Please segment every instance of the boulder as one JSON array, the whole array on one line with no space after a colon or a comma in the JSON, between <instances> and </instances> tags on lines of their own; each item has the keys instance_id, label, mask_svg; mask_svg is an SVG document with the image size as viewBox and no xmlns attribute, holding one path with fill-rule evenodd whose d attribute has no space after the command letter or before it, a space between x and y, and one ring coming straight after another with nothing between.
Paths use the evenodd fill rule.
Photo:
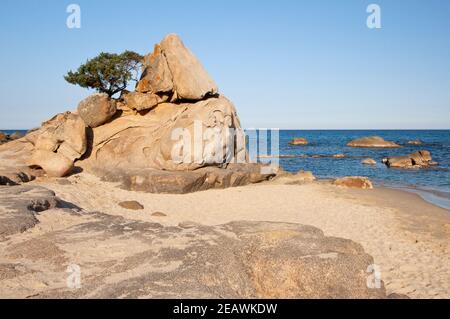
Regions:
<instances>
[{"instance_id":1,"label":"boulder","mask_svg":"<svg viewBox=\"0 0 450 319\"><path fill-rule=\"evenodd\" d=\"M218 93L218 89L215 83L198 60L189 49L186 48L180 38L174 34L168 34L160 44L156 46L154 52L145 58L144 63L144 70L140 82L137 84L136 91L143 93L152 93L156 94L167 93L172 96L172 101L179 100L200 100L209 95L214 95Z\"/></svg>"},{"instance_id":2,"label":"boulder","mask_svg":"<svg viewBox=\"0 0 450 319\"><path fill-rule=\"evenodd\" d=\"M299 172L295 173L290 173L282 170L272 179L271 183L289 185L296 185L314 182L316 179L312 172L308 171L300 170Z\"/></svg>"},{"instance_id":3,"label":"boulder","mask_svg":"<svg viewBox=\"0 0 450 319\"><path fill-rule=\"evenodd\" d=\"M4 142L8 139L8 135L0 131L0 143L3 142Z\"/></svg>"},{"instance_id":4,"label":"boulder","mask_svg":"<svg viewBox=\"0 0 450 319\"><path fill-rule=\"evenodd\" d=\"M362 164L367 165L376 165L377 163L376 161L371 158L366 158L368 159L364 159L362 162Z\"/></svg>"},{"instance_id":5,"label":"boulder","mask_svg":"<svg viewBox=\"0 0 450 319\"><path fill-rule=\"evenodd\" d=\"M365 137L354 140L348 143L347 146L351 147L364 148L399 148L400 146L396 143L384 140L382 137L377 136L373 136L371 137Z\"/></svg>"},{"instance_id":6,"label":"boulder","mask_svg":"<svg viewBox=\"0 0 450 319\"><path fill-rule=\"evenodd\" d=\"M79 103L78 108L78 113L84 121L87 126L94 128L102 125L109 121L116 113L116 103L114 100L110 99L108 95L103 93L97 93L91 95Z\"/></svg>"},{"instance_id":7,"label":"boulder","mask_svg":"<svg viewBox=\"0 0 450 319\"><path fill-rule=\"evenodd\" d=\"M351 188L367 189L371 189L374 187L369 179L370 178L364 177L356 176L353 176L349 177L345 177L336 179L333 183L334 185L339 186Z\"/></svg>"},{"instance_id":8,"label":"boulder","mask_svg":"<svg viewBox=\"0 0 450 319\"><path fill-rule=\"evenodd\" d=\"M136 91L142 93L165 94L172 94L174 90L174 86L172 74L169 68L166 57L162 51L161 45L157 44L155 47L154 52L148 55L144 58L143 65L144 66L140 81L138 82L136 87Z\"/></svg>"},{"instance_id":9,"label":"boulder","mask_svg":"<svg viewBox=\"0 0 450 319\"><path fill-rule=\"evenodd\" d=\"M406 156L402 156L388 157L383 159L383 163L387 165L388 167L393 168L401 168L405 169L414 168L426 168L430 166L437 165L434 161L433 163L431 153L428 151L423 150L411 154Z\"/></svg>"},{"instance_id":10,"label":"boulder","mask_svg":"<svg viewBox=\"0 0 450 319\"><path fill-rule=\"evenodd\" d=\"M406 144L413 145L422 145L423 143L422 141L418 140L411 140L413 141L408 141L408 143Z\"/></svg>"},{"instance_id":11,"label":"boulder","mask_svg":"<svg viewBox=\"0 0 450 319\"><path fill-rule=\"evenodd\" d=\"M58 153L73 161L82 157L86 151L87 145L86 127L84 122L79 115L68 112L57 115L49 121L43 123L42 127L38 130L31 133L26 136L29 141L34 144L36 150L45 150Z\"/></svg>"},{"instance_id":12,"label":"boulder","mask_svg":"<svg viewBox=\"0 0 450 319\"><path fill-rule=\"evenodd\" d=\"M308 141L304 138L294 138L293 140L289 142L290 145L299 146L308 145Z\"/></svg>"},{"instance_id":13,"label":"boulder","mask_svg":"<svg viewBox=\"0 0 450 319\"><path fill-rule=\"evenodd\" d=\"M111 122L93 129L93 142L91 156L79 164L91 172L138 169L150 169L180 171L189 171L208 166L222 166L230 162L245 161L246 154L244 133L242 129L233 104L223 96L216 98L211 98L194 103L184 103L180 104L166 103L161 104L144 115L138 114L123 115Z\"/></svg>"},{"instance_id":14,"label":"boulder","mask_svg":"<svg viewBox=\"0 0 450 319\"><path fill-rule=\"evenodd\" d=\"M47 150L36 149L33 153L28 162L29 167L40 167L46 172L49 177L61 177L65 176L72 170L74 165L73 161L61 154Z\"/></svg>"},{"instance_id":15,"label":"boulder","mask_svg":"<svg viewBox=\"0 0 450 319\"><path fill-rule=\"evenodd\" d=\"M29 167L41 167L50 177L62 177L69 173L73 167L74 161L81 158L85 153L87 149L86 125L79 115L68 112L59 114L50 120L43 123L41 128L26 135L25 141L34 145L33 151L26 162Z\"/></svg>"},{"instance_id":16,"label":"boulder","mask_svg":"<svg viewBox=\"0 0 450 319\"><path fill-rule=\"evenodd\" d=\"M346 155L344 154L336 154L331 157L338 159L346 158Z\"/></svg>"}]
</instances>

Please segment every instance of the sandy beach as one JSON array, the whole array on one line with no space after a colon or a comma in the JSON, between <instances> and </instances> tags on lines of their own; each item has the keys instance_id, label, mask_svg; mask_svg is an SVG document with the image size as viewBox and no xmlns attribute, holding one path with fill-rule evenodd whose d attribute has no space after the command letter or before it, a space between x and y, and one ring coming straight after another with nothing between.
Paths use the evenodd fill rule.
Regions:
<instances>
[{"instance_id":1,"label":"sandy beach","mask_svg":"<svg viewBox=\"0 0 450 319\"><path fill-rule=\"evenodd\" d=\"M164 225L175 225L187 221L209 225L223 224L232 221L267 221L297 223L314 226L323 230L326 235L350 239L362 245L367 253L373 256L376 264L380 267L387 292L405 294L413 298L450 298L450 216L448 211L429 204L416 195L401 191L384 188L369 190L346 189L319 182L297 185L276 185L270 182L242 187L222 190L211 190L183 195L174 195L139 193L120 189L114 184L103 182L90 174L81 174L68 178L69 183L65 182L60 184L55 180L32 182L52 190L62 199L78 206L87 211L97 211L134 220L160 223ZM43 231L59 227L70 222L70 216L59 215L52 218L50 211L39 216L41 223L37 228ZM118 202L136 200L146 208L141 211L132 211L119 207ZM168 216L158 217L151 216L156 212L161 212Z\"/></svg>"}]
</instances>

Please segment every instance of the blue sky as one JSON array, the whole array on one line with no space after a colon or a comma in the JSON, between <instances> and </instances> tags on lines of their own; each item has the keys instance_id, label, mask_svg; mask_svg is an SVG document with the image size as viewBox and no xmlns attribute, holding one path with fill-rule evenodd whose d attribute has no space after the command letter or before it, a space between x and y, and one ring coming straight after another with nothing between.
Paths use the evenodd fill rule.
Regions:
<instances>
[{"instance_id":1,"label":"blue sky","mask_svg":"<svg viewBox=\"0 0 450 319\"><path fill-rule=\"evenodd\" d=\"M92 92L64 82L63 75L100 52L121 52L128 49L147 54L167 33L176 32L200 59L219 86L221 92L232 100L245 127L316 129L363 128L450 128L450 1L426 0L344 0L276 1L262 0L170 1L44 0L40 1L2 0L0 8L0 65L2 81L0 88L0 128L9 129L31 128L58 112L75 109L79 101ZM372 2L381 6L382 29L368 29L366 8ZM71 2L81 6L81 29L68 29L66 8Z\"/></svg>"}]
</instances>

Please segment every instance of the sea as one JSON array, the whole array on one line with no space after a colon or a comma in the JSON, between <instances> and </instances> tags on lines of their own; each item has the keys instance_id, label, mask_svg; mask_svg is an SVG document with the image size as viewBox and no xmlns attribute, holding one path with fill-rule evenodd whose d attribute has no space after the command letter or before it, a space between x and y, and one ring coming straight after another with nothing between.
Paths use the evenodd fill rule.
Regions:
<instances>
[{"instance_id":1,"label":"sea","mask_svg":"<svg viewBox=\"0 0 450 319\"><path fill-rule=\"evenodd\" d=\"M346 176L368 176L375 185L399 189L416 193L426 200L436 205L450 210L450 130L282 130L278 131L279 139L279 145L280 165L285 171L296 172L300 170L312 171L315 176L321 179L331 179ZM383 158L389 156L401 156L409 154L421 150L427 150L431 152L434 161L439 162L438 166L425 169L391 169L382 163ZM378 149L356 148L347 147L346 144L351 140L367 136L381 136L386 140L395 142L403 147L396 149ZM309 145L305 146L293 146L288 143L295 137L302 137L308 139ZM362 165L361 161L366 158L372 158L377 161L377 165L373 166ZM421 140L423 145L407 145L410 140ZM332 158L337 154L344 154L345 158ZM271 134L267 132L269 142ZM272 152L269 144L268 153Z\"/></svg>"},{"instance_id":2,"label":"sea","mask_svg":"<svg viewBox=\"0 0 450 319\"><path fill-rule=\"evenodd\" d=\"M279 148L278 153L281 157L278 164L286 171L295 172L302 170L312 171L318 179L331 179L344 176L368 176L375 185L399 189L415 193L431 203L450 210L450 130L279 130L278 134ZM437 166L425 169L415 169L405 170L388 168L382 162L383 157L407 155L420 150L427 150L431 152L434 161L439 162ZM380 136L389 141L393 141L402 146L402 148L394 149L372 149L347 147L346 144L352 140L363 136ZM305 137L310 143L306 146L293 146L288 144L295 137ZM377 161L377 165L373 166L362 165L361 161L366 158L372 158ZM421 140L423 145L407 145L410 140ZM8 134L16 132L26 133L26 130L0 130ZM345 158L332 158L337 154L344 154ZM270 153L270 133L268 133L269 147L268 153Z\"/></svg>"}]
</instances>

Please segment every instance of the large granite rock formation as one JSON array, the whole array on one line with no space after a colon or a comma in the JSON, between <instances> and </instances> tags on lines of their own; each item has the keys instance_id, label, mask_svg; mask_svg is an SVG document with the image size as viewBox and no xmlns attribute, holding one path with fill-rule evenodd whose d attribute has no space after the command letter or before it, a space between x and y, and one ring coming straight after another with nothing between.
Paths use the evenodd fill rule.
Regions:
<instances>
[{"instance_id":1,"label":"large granite rock formation","mask_svg":"<svg viewBox=\"0 0 450 319\"><path fill-rule=\"evenodd\" d=\"M155 51L145 57L143 73L135 92L124 91L118 99L109 98L106 94L94 94L79 103L77 114L68 112L60 114L43 124L41 128L27 135L22 142L32 144L32 149L26 161L27 165L33 168L42 168L48 176L59 177L72 173L75 165L106 180L113 176L132 189L148 191L181 193L217 187L237 186L266 179L273 175L256 171L248 162L244 134L234 105L226 98L218 94L217 86L190 50L186 48L178 36L171 34L155 47ZM243 164L238 168L226 169L231 164ZM212 170L196 171L203 168L211 168ZM161 182L167 183L163 188Z\"/></svg>"}]
</instances>

